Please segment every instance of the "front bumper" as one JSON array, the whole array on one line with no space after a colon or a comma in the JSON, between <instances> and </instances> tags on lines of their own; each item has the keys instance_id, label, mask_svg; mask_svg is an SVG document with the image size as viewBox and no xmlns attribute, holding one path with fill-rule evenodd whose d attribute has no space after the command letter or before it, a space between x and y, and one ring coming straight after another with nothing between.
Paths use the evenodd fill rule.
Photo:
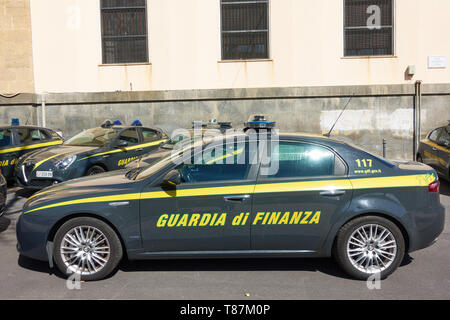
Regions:
<instances>
[{"instance_id":1,"label":"front bumper","mask_svg":"<svg viewBox=\"0 0 450 320\"><path fill-rule=\"evenodd\" d=\"M49 227L45 227L41 222L37 223L33 220L38 217L31 215L27 215L25 219L23 213L19 218L17 222L16 228L17 244L17 249L21 255L34 259L42 261L47 261L48 257L46 251L46 245L47 239L50 229Z\"/></svg>"},{"instance_id":2,"label":"front bumper","mask_svg":"<svg viewBox=\"0 0 450 320\"><path fill-rule=\"evenodd\" d=\"M80 167L71 167L67 169L63 170L58 170L50 166L41 170L46 171L53 171L53 178L41 178L36 177L36 172L31 168L35 168L33 163L30 167L23 165L18 166L16 172L16 183L21 187L27 189L32 189L39 190L72 179L82 177L84 173L84 168Z\"/></svg>"}]
</instances>

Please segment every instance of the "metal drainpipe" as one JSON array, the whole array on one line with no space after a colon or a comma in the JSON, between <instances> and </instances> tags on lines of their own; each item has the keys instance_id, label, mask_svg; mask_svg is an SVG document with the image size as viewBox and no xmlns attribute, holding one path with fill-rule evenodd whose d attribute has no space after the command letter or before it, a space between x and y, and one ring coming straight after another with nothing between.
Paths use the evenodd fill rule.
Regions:
<instances>
[{"instance_id":1,"label":"metal drainpipe","mask_svg":"<svg viewBox=\"0 0 450 320\"><path fill-rule=\"evenodd\" d=\"M45 94L42 94L41 97L41 111L42 123L42 127L46 127L46 101Z\"/></svg>"},{"instance_id":2,"label":"metal drainpipe","mask_svg":"<svg viewBox=\"0 0 450 320\"><path fill-rule=\"evenodd\" d=\"M415 86L414 119L414 129L413 154L413 158L414 162L416 160L416 156L421 138L421 109L422 91L421 93L422 87L421 88L422 83L423 82L419 80L415 82Z\"/></svg>"}]
</instances>

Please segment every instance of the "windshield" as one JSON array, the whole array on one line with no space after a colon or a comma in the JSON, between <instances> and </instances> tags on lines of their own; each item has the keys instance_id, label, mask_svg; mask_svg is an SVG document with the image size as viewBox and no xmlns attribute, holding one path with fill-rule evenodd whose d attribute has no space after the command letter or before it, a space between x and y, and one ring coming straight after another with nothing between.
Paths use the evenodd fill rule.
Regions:
<instances>
[{"instance_id":1,"label":"windshield","mask_svg":"<svg viewBox=\"0 0 450 320\"><path fill-rule=\"evenodd\" d=\"M181 146L185 146L189 144L199 140L199 136L195 136L196 132L192 129L176 135L168 141L163 145L161 147L165 149L174 149L175 145L180 144ZM218 129L202 129L197 131L197 135L201 133L201 139L212 138L218 137L225 134Z\"/></svg>"},{"instance_id":2,"label":"windshield","mask_svg":"<svg viewBox=\"0 0 450 320\"><path fill-rule=\"evenodd\" d=\"M178 143L179 143L188 138L191 138L184 135L178 135L173 138L169 140L164 144L160 147L166 149L174 149L175 145Z\"/></svg>"},{"instance_id":3,"label":"windshield","mask_svg":"<svg viewBox=\"0 0 450 320\"><path fill-rule=\"evenodd\" d=\"M126 174L126 178L133 180L141 180L146 178L152 175L158 171L172 163L177 163L181 160L183 160L186 156L190 157L192 150L203 145L203 144L208 142L204 141L198 141L194 143L191 143L179 146L168 155L162 158L162 159L147 167L133 169Z\"/></svg>"},{"instance_id":4,"label":"windshield","mask_svg":"<svg viewBox=\"0 0 450 320\"><path fill-rule=\"evenodd\" d=\"M113 129L99 128L93 128L84 131L78 134L65 142L64 145L73 146L85 146L102 147L110 143L115 137L118 131Z\"/></svg>"}]
</instances>

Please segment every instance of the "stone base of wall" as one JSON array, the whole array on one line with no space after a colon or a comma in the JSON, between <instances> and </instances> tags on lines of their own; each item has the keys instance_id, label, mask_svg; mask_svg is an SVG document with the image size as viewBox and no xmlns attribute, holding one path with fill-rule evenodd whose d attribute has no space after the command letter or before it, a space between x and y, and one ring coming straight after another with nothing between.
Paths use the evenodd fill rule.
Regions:
<instances>
[{"instance_id":1,"label":"stone base of wall","mask_svg":"<svg viewBox=\"0 0 450 320\"><path fill-rule=\"evenodd\" d=\"M84 129L97 126L106 119L119 120L128 125L138 118L145 125L159 127L170 133L177 128L191 128L192 121L215 119L222 121L232 121L235 127L241 127L251 114L267 114L277 122L277 127L282 131L322 134L328 132L348 102L347 108L337 123L332 134L362 147L373 153L382 155L382 140L387 139L387 157L395 159L413 159L413 149L415 90L414 85L394 85L387 86L319 87L291 88L235 89L173 91L155 92L118 92L46 94L45 99L45 120L47 127L63 131L65 137L70 137ZM423 136L430 130L447 122L450 118L450 84L429 85L425 84L422 89L421 126ZM42 96L29 94L9 99L0 98L0 116L9 123L11 117L18 117L23 122L42 124Z\"/></svg>"}]
</instances>

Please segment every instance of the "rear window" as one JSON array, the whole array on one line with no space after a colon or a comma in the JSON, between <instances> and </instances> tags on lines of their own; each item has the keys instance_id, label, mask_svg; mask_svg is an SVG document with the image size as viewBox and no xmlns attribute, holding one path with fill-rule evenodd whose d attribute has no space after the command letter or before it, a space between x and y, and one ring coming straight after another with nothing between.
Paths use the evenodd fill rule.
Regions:
<instances>
[{"instance_id":1,"label":"rear window","mask_svg":"<svg viewBox=\"0 0 450 320\"><path fill-rule=\"evenodd\" d=\"M324 147L303 143L280 142L278 146L275 147L271 155L270 165L272 168L276 168L276 162L278 162L278 170L274 170L274 174L268 175L268 178L308 177L329 176L334 175L334 167L335 157L334 153Z\"/></svg>"}]
</instances>

